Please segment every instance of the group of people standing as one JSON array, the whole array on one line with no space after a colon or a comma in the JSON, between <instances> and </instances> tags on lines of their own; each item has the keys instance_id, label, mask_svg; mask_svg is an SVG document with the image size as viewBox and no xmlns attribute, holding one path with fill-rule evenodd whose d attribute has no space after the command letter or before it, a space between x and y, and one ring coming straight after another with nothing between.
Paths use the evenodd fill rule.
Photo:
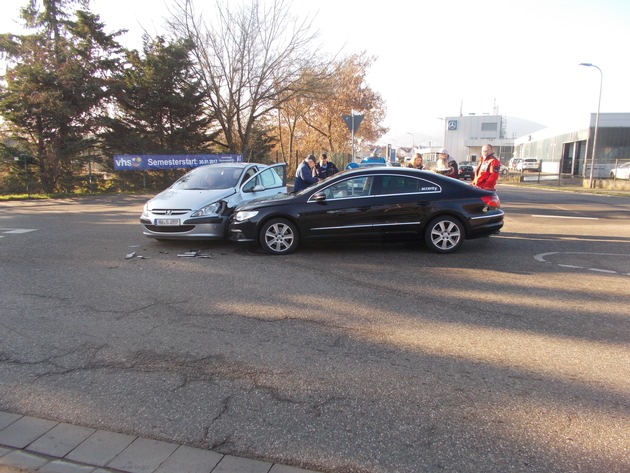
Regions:
<instances>
[{"instance_id":1,"label":"group of people standing","mask_svg":"<svg viewBox=\"0 0 630 473\"><path fill-rule=\"evenodd\" d=\"M302 190L319 181L335 174L340 171L332 161L328 161L327 154L322 152L318 163L316 157L312 154L310 155L297 167L294 185L294 193Z\"/></svg>"},{"instance_id":2,"label":"group of people standing","mask_svg":"<svg viewBox=\"0 0 630 473\"><path fill-rule=\"evenodd\" d=\"M450 156L448 152L445 148L441 148L437 154L436 167L433 171L451 177L458 178L459 171L457 162L452 158ZM423 157L421 153L416 153L412 159L407 165L407 167L418 169L424 169Z\"/></svg>"},{"instance_id":3,"label":"group of people standing","mask_svg":"<svg viewBox=\"0 0 630 473\"><path fill-rule=\"evenodd\" d=\"M298 192L323 179L340 172L332 161L328 161L327 154L322 153L318 163L315 156L311 154L299 165L296 171L294 186L294 192ZM489 143L482 146L481 157L476 167L472 185L479 188L494 191L500 172L500 161L494 156L492 147ZM446 149L442 148L437 154L437 165L435 172L458 179L459 172L457 162L451 157ZM423 157L420 153L416 153L407 167L418 169L424 169Z\"/></svg>"},{"instance_id":4,"label":"group of people standing","mask_svg":"<svg viewBox=\"0 0 630 473\"><path fill-rule=\"evenodd\" d=\"M500 172L500 161L494 156L491 144L482 145L481 154L481 158L476 167L472 185L479 188L494 191ZM435 172L458 179L459 171L457 162L451 157L446 149L444 147L438 151ZM424 169L423 157L420 153L416 153L407 166L416 169Z\"/></svg>"}]
</instances>

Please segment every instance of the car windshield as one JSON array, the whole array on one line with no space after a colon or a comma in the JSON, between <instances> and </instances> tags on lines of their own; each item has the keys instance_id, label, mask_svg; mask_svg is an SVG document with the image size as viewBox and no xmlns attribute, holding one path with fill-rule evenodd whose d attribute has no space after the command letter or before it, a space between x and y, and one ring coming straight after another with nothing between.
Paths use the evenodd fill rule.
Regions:
<instances>
[{"instance_id":1,"label":"car windshield","mask_svg":"<svg viewBox=\"0 0 630 473\"><path fill-rule=\"evenodd\" d=\"M172 189L189 190L211 190L232 188L236 186L243 171L242 167L231 167L210 165L195 169L186 174L173 184Z\"/></svg>"}]
</instances>

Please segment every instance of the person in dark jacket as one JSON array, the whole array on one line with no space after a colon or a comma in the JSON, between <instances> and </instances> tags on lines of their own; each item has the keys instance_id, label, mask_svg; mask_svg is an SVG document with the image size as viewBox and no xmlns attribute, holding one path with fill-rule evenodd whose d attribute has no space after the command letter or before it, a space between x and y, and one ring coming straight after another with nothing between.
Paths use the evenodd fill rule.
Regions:
<instances>
[{"instance_id":1,"label":"person in dark jacket","mask_svg":"<svg viewBox=\"0 0 630 473\"><path fill-rule=\"evenodd\" d=\"M295 178L293 191L296 192L300 191L318 182L318 177L314 173L314 169L316 165L316 159L314 155L310 155L297 167Z\"/></svg>"},{"instance_id":2,"label":"person in dark jacket","mask_svg":"<svg viewBox=\"0 0 630 473\"><path fill-rule=\"evenodd\" d=\"M449 175L454 178L459 179L459 167L457 163L454 159L449 157L448 165L453 169L453 173Z\"/></svg>"},{"instance_id":3,"label":"person in dark jacket","mask_svg":"<svg viewBox=\"0 0 630 473\"><path fill-rule=\"evenodd\" d=\"M326 153L323 153L320 158L319 162L316 166L316 174L320 179L324 179L335 174L340 171L332 161L328 161Z\"/></svg>"}]
</instances>

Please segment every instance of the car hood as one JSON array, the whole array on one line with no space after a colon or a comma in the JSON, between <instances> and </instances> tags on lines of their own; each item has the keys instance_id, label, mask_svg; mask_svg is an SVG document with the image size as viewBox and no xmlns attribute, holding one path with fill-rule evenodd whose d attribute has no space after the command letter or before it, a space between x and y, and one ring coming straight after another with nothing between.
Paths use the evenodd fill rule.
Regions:
<instances>
[{"instance_id":1,"label":"car hood","mask_svg":"<svg viewBox=\"0 0 630 473\"><path fill-rule=\"evenodd\" d=\"M279 193L269 197L263 197L250 200L241 204L237 208L238 210L255 208L270 205L275 205L293 202L298 196L291 194Z\"/></svg>"},{"instance_id":2,"label":"car hood","mask_svg":"<svg viewBox=\"0 0 630 473\"><path fill-rule=\"evenodd\" d=\"M235 193L235 188L227 188L229 189L207 190L190 190L168 189L157 195L148 202L149 210L157 208L178 209L191 209L195 210L207 204L227 198Z\"/></svg>"}]
</instances>

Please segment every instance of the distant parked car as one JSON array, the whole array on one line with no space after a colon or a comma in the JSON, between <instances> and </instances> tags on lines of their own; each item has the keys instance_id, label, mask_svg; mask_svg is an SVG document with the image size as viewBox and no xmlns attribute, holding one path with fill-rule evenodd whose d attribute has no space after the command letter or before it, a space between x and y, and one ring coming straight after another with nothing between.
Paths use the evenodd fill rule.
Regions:
<instances>
[{"instance_id":1,"label":"distant parked car","mask_svg":"<svg viewBox=\"0 0 630 473\"><path fill-rule=\"evenodd\" d=\"M508 166L509 170L516 170L519 162L522 161L523 158L516 158L514 157L509 160Z\"/></svg>"},{"instance_id":2,"label":"distant parked car","mask_svg":"<svg viewBox=\"0 0 630 473\"><path fill-rule=\"evenodd\" d=\"M472 180L474 179L474 175L475 169L471 164L465 164L461 163L459 167L458 178L461 180Z\"/></svg>"},{"instance_id":3,"label":"distant parked car","mask_svg":"<svg viewBox=\"0 0 630 473\"><path fill-rule=\"evenodd\" d=\"M630 162L621 165L611 170L610 174L610 178L615 179L630 179Z\"/></svg>"},{"instance_id":4,"label":"distant parked car","mask_svg":"<svg viewBox=\"0 0 630 473\"><path fill-rule=\"evenodd\" d=\"M386 165L388 160L384 157L372 156L371 157L367 157L362 159L360 164L382 165Z\"/></svg>"},{"instance_id":5,"label":"distant parked car","mask_svg":"<svg viewBox=\"0 0 630 473\"><path fill-rule=\"evenodd\" d=\"M516 170L520 172L527 171L537 172L540 170L540 166L539 161L535 158L525 158L517 163Z\"/></svg>"}]
</instances>

